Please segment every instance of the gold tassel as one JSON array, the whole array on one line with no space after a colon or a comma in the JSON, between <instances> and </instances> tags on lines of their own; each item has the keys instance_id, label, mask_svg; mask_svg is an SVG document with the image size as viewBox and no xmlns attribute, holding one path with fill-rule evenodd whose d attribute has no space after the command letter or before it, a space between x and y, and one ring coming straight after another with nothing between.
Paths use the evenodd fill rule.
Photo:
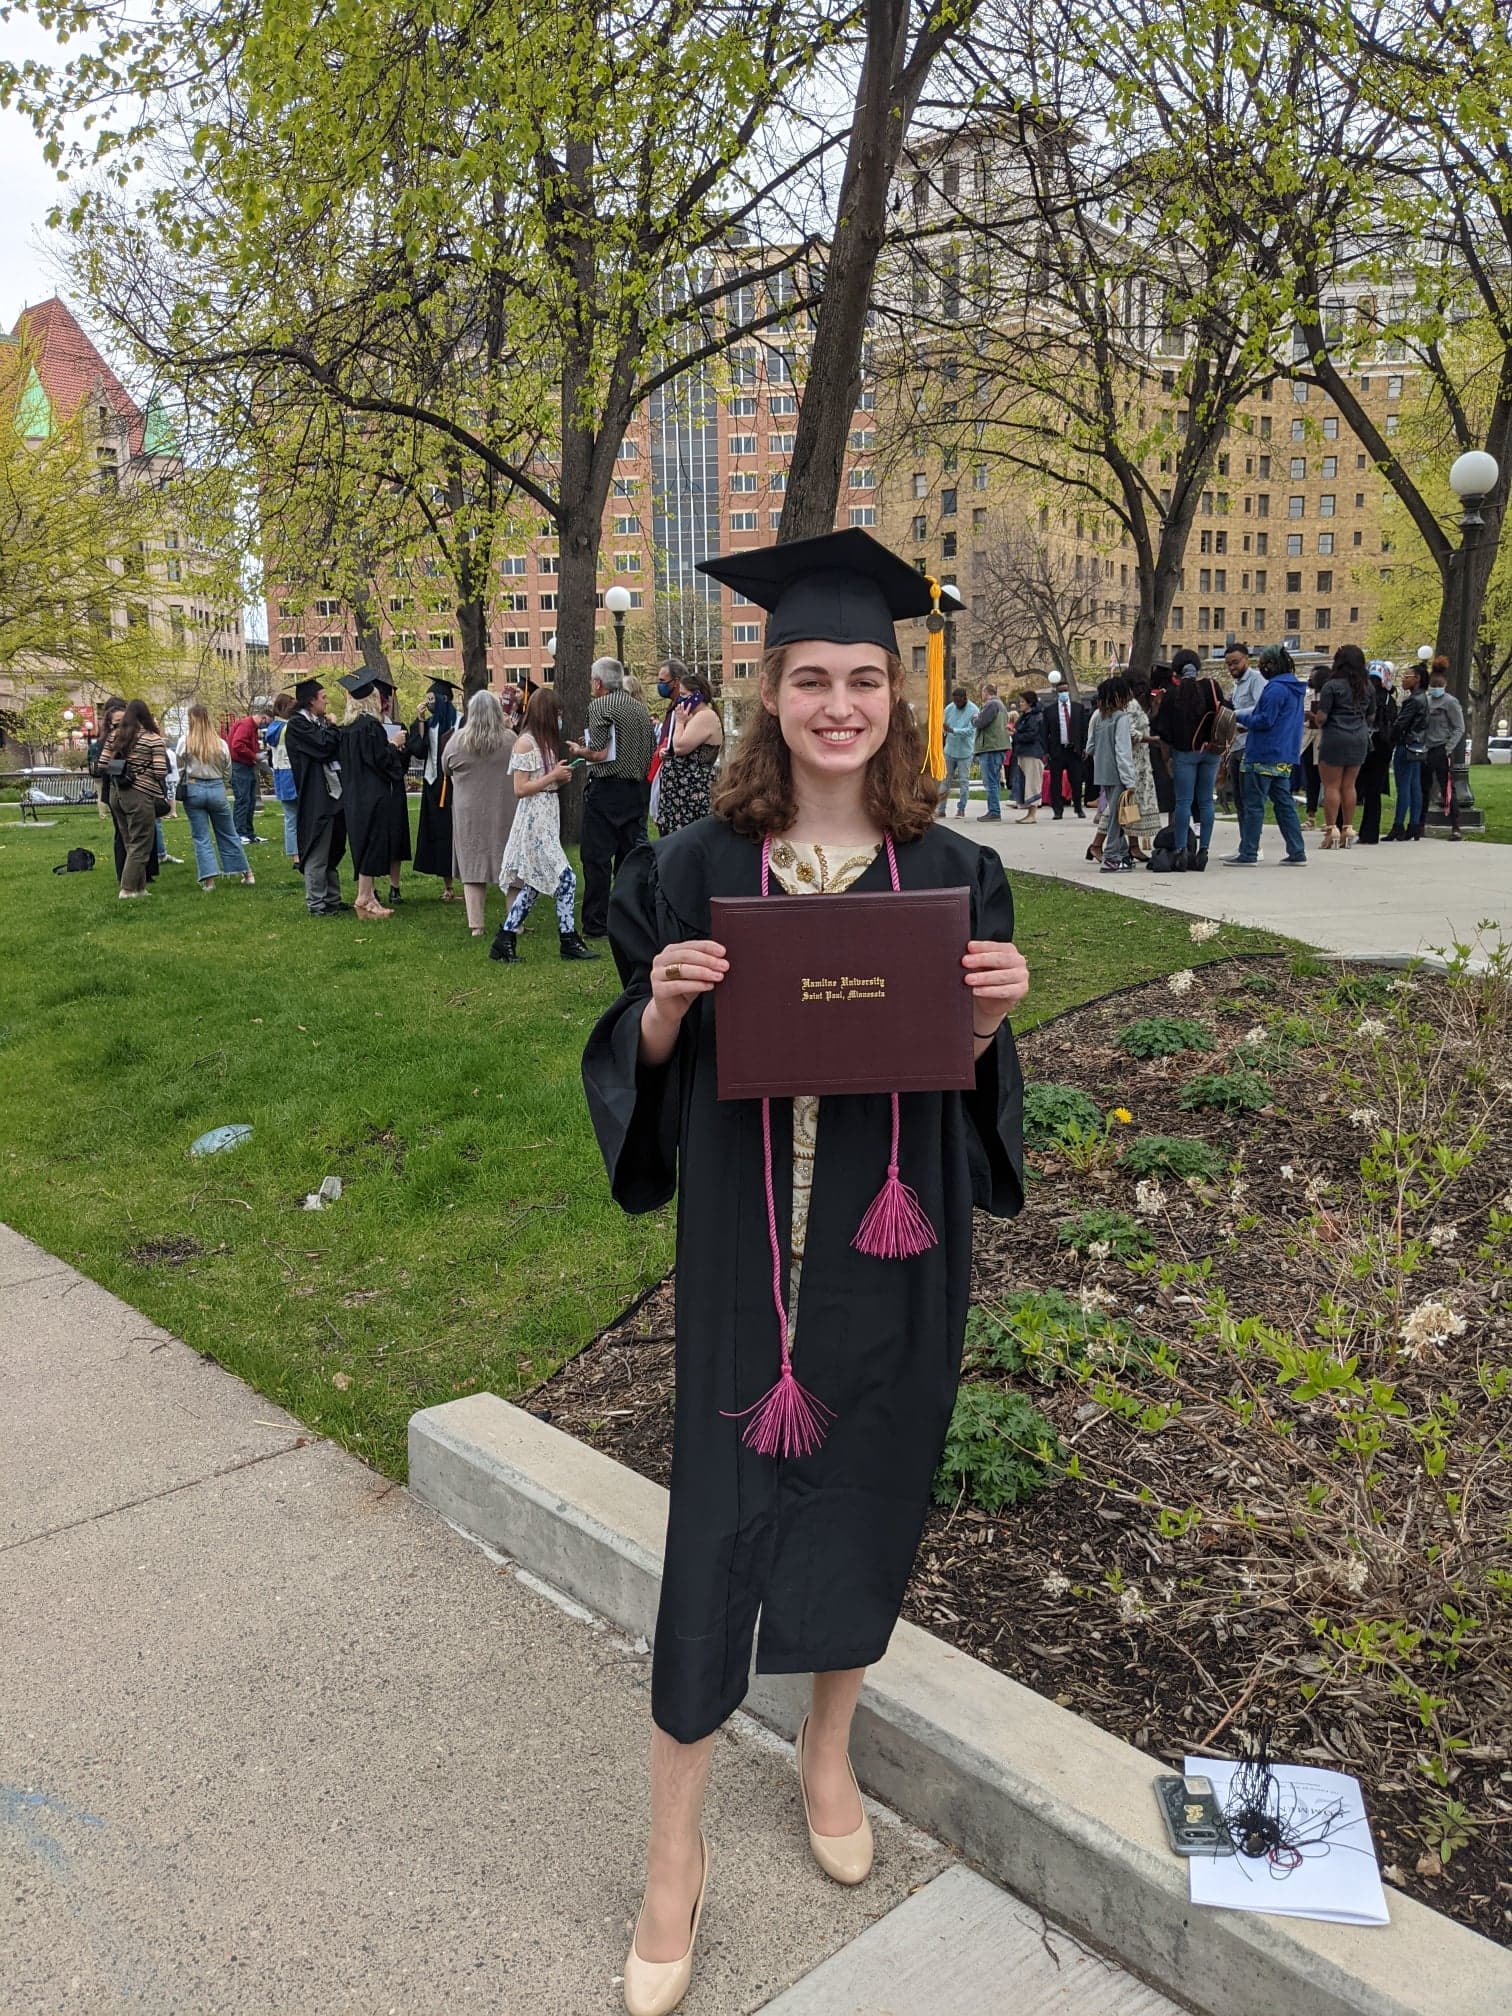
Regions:
<instances>
[{"instance_id":1,"label":"gold tassel","mask_svg":"<svg viewBox=\"0 0 1512 2016\"><path fill-rule=\"evenodd\" d=\"M940 613L941 584L932 577L927 577L933 603L933 611L927 620L926 670L927 698L925 771L937 781L943 780L946 772L943 744L944 736L945 678L945 620Z\"/></svg>"}]
</instances>

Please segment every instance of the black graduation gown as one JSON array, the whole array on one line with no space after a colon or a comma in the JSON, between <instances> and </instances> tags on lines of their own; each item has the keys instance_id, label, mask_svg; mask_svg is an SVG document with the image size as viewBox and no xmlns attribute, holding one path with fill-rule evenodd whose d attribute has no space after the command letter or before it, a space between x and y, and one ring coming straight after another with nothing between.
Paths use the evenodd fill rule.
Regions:
<instances>
[{"instance_id":1,"label":"black graduation gown","mask_svg":"<svg viewBox=\"0 0 1512 2016\"><path fill-rule=\"evenodd\" d=\"M653 1664L652 1716L676 1741L695 1742L724 1722L746 1693L753 1635L760 1609L759 1672L799 1672L867 1666L882 1656L901 1608L955 1397L968 1303L973 1206L1007 1217L1022 1206L1022 1078L1007 1027L979 1061L975 1091L904 1095L901 1104L901 1168L940 1237L936 1247L912 1260L881 1260L856 1253L851 1242L887 1172L891 1102L877 1095L822 1100L794 1360L798 1380L836 1414L814 1455L780 1463L746 1449L736 1412L752 1407L776 1381L780 1362L764 1191L760 1101L718 1101L712 996L697 1001L664 1068L641 1070L636 1055L652 957L666 943L710 936L709 897L759 894L759 846L712 817L632 853L614 882L609 934L625 990L590 1035L582 1071L613 1198L630 1213L656 1210L677 1194L676 1413L666 1564ZM896 851L902 888L968 887L976 937L1010 939L1014 909L998 856L940 825ZM791 1211L791 1102L771 1102L775 1190L784 1282ZM890 887L883 854L851 888L857 892Z\"/></svg>"},{"instance_id":2,"label":"black graduation gown","mask_svg":"<svg viewBox=\"0 0 1512 2016\"><path fill-rule=\"evenodd\" d=\"M324 717L314 717L300 710L290 717L284 735L296 788L296 835L301 862L327 825L335 825L328 864L334 869L343 857L345 846L344 798L332 797L326 781L326 766L339 761L341 744L340 726Z\"/></svg>"},{"instance_id":3,"label":"black graduation gown","mask_svg":"<svg viewBox=\"0 0 1512 2016\"><path fill-rule=\"evenodd\" d=\"M416 872L448 878L453 876L452 784L442 769L442 757L454 731L447 729L437 731L434 781L422 783L413 865ZM406 752L408 757L426 759L429 751L430 722L422 716L408 730Z\"/></svg>"},{"instance_id":4,"label":"black graduation gown","mask_svg":"<svg viewBox=\"0 0 1512 2016\"><path fill-rule=\"evenodd\" d=\"M372 877L387 876L391 862L409 860L411 853L407 801L404 782L409 760L405 747L390 743L385 725L374 716L360 715L340 728L342 799L355 873Z\"/></svg>"}]
</instances>

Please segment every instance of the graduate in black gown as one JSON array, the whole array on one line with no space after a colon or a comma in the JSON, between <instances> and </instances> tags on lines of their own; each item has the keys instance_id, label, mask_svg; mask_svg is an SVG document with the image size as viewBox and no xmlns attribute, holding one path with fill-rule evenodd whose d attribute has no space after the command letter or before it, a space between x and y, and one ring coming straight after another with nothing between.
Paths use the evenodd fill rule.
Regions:
<instances>
[{"instance_id":1,"label":"graduate in black gown","mask_svg":"<svg viewBox=\"0 0 1512 2016\"><path fill-rule=\"evenodd\" d=\"M388 877L390 903L398 903L400 864L411 856L407 797L404 782L408 767L405 731L391 722L394 687L385 677L366 670L341 676L339 682L352 698L341 731L340 764L347 835L358 883L355 913L369 920L385 918L393 913L377 899L374 885L377 878Z\"/></svg>"},{"instance_id":2,"label":"graduate in black gown","mask_svg":"<svg viewBox=\"0 0 1512 2016\"><path fill-rule=\"evenodd\" d=\"M859 1882L870 1870L872 1841L848 1761L849 1726L866 1667L883 1655L901 1606L954 1403L968 1302L973 1208L1009 1216L1022 1206L1021 1078L1006 1014L1027 993L1028 970L1012 943L1013 904L998 856L934 820L935 791L905 697L893 621L930 607L930 584L862 532L850 531L707 563L707 571L771 612L759 699L709 817L631 855L615 883L609 934L625 990L595 1028L583 1059L586 1091L615 1202L636 1213L677 1201L676 1417L665 1571L653 1666L652 1824L645 1901L626 1965L625 2000L631 2012L671 2009L692 1972L688 1931L709 1867L699 1820L714 1732L743 1699L759 1612L758 1671L814 1673L812 1709L799 1738L798 1771L814 1858L839 1882ZM710 897L759 895L774 890L966 888L973 920L960 978L971 990L978 1074L972 1091L905 1094L898 1103L901 1173L928 1222L910 1257L876 1257L854 1243L888 1169L894 1103L883 1095L721 1103L716 1088L714 993L729 965L710 928Z\"/></svg>"},{"instance_id":3,"label":"graduate in black gown","mask_svg":"<svg viewBox=\"0 0 1512 2016\"><path fill-rule=\"evenodd\" d=\"M442 755L460 721L455 702L457 688L453 682L436 676L407 737L407 757L422 759L423 775L414 857L415 872L443 878L443 901L455 901L451 786L442 766Z\"/></svg>"},{"instance_id":4,"label":"graduate in black gown","mask_svg":"<svg viewBox=\"0 0 1512 2016\"><path fill-rule=\"evenodd\" d=\"M349 908L341 899L339 867L346 845L340 766L341 730L328 716L326 692L318 679L312 677L299 681L294 690L296 707L284 731L296 792L296 823L300 870L304 878L307 908L312 916L338 915Z\"/></svg>"}]
</instances>

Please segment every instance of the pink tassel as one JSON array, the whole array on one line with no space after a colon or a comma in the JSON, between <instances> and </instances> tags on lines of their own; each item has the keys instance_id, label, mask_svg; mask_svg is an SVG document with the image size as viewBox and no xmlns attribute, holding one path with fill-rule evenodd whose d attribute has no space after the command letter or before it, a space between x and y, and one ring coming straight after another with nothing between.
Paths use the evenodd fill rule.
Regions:
<instances>
[{"instance_id":1,"label":"pink tassel","mask_svg":"<svg viewBox=\"0 0 1512 2016\"><path fill-rule=\"evenodd\" d=\"M786 1460L811 1454L821 1446L829 1422L834 1418L832 1411L800 1385L793 1372L791 1360L785 1353L779 1380L760 1401L743 1412L750 1417L741 1437L746 1446L759 1454Z\"/></svg>"},{"instance_id":2,"label":"pink tassel","mask_svg":"<svg viewBox=\"0 0 1512 2016\"><path fill-rule=\"evenodd\" d=\"M855 1250L872 1257L895 1259L914 1257L937 1245L937 1234L921 1207L916 1192L901 1180L897 1164L891 1163L883 1186L866 1213L853 1243Z\"/></svg>"}]
</instances>

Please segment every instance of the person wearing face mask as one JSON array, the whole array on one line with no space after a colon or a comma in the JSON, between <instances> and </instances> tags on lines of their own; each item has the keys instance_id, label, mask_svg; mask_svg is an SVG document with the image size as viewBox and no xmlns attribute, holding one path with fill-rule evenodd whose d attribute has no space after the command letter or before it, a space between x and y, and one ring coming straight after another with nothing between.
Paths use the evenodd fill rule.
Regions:
<instances>
[{"instance_id":1,"label":"person wearing face mask","mask_svg":"<svg viewBox=\"0 0 1512 2016\"><path fill-rule=\"evenodd\" d=\"M1421 839L1429 809L1447 810L1451 825L1451 840L1462 841L1460 810L1452 779L1453 761L1465 737L1464 713L1456 696L1448 690L1449 666L1447 657L1440 655L1433 658L1429 675L1427 720L1424 733L1426 749L1422 779L1423 804L1412 837Z\"/></svg>"},{"instance_id":2,"label":"person wearing face mask","mask_svg":"<svg viewBox=\"0 0 1512 2016\"><path fill-rule=\"evenodd\" d=\"M723 740L723 730L708 681L700 671L685 671L679 681L680 697L669 711L666 743L657 775L658 795L657 825L663 837L709 815L711 790Z\"/></svg>"}]
</instances>

